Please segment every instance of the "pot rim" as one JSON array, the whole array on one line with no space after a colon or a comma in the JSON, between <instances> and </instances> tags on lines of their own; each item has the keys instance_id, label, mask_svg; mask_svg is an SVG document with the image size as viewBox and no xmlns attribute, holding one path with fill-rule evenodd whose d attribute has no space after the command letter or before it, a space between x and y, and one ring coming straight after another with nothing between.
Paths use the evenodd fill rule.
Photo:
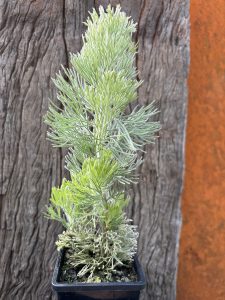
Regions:
<instances>
[{"instance_id":1,"label":"pot rim","mask_svg":"<svg viewBox=\"0 0 225 300\"><path fill-rule=\"evenodd\" d=\"M134 256L134 268L136 272L137 276L137 281L121 282L105 282L95 283L75 282L71 283L59 282L60 270L62 263L64 255L64 251L61 251L58 256L53 274L52 281L52 286L55 291L64 292L62 291L69 292L77 291L98 290L104 290L123 291L127 290L138 291L144 288L145 286L145 277L142 269L137 257L137 255Z\"/></svg>"}]
</instances>

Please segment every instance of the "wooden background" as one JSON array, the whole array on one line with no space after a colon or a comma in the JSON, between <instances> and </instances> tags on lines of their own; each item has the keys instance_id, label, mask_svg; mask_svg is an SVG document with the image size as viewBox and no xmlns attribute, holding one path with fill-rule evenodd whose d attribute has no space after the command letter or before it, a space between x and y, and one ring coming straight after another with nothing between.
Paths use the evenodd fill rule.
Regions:
<instances>
[{"instance_id":1,"label":"wooden background","mask_svg":"<svg viewBox=\"0 0 225 300\"><path fill-rule=\"evenodd\" d=\"M86 19L88 10L101 4L105 5L110 1L75 0L33 1L0 0L0 132L1 136L0 153L0 298L6 300L53 299L50 286L51 277L56 255L54 243L61 228L57 223L46 220L42 215L48 201L52 185L59 185L64 175L63 162L63 152L58 149L53 149L46 139L46 127L43 123L42 118L48 108L48 98L55 99L55 92L51 80L62 64L68 67L68 53L78 51L81 47L81 35L85 29L82 23ZM186 83L189 60L189 0L125 0L110 2L114 5L120 2L124 10L139 23L135 39L140 43L136 61L141 77L145 81L139 91L139 103L146 104L154 99L158 100L161 113L159 117L163 127L156 145L147 147L146 159L141 169L140 184L132 188L133 201L129 209L129 214L139 226L140 233L139 246L139 255L147 277L147 287L142 294L142 300L171 300L175 299L180 225L181 227L180 197L183 180L184 150L187 97L187 87Z\"/></svg>"}]
</instances>

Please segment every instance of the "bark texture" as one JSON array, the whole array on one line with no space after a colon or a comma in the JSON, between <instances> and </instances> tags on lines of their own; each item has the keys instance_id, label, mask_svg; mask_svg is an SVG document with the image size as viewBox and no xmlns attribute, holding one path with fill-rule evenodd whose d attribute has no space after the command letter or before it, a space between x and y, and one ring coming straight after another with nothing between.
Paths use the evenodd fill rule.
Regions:
<instances>
[{"instance_id":1,"label":"bark texture","mask_svg":"<svg viewBox=\"0 0 225 300\"><path fill-rule=\"evenodd\" d=\"M47 109L49 98L55 100L55 91L50 80L59 69L61 64L68 66L68 53L78 51L81 46L81 35L85 28L82 22L86 19L88 10L101 4L106 6L110 1L73 0L35 1L0 0L0 126L1 130L0 159L0 299L8 300L53 299L50 286L50 282L56 254L54 244L58 233L61 229L57 223L45 219L42 215L49 198L51 187L59 184L64 175L62 151L54 149L46 139L46 127L41 120ZM163 126L158 140L155 146L146 148L145 161L141 168L140 184L131 189L133 200L128 212L139 226L140 233L139 246L139 256L147 276L147 287L142 294L142 299L149 300L175 299L178 246L181 222L180 207L180 197L183 179L184 151L187 93L186 83L189 58L189 0L125 0L121 1L111 1L112 5L121 3L123 9L138 22L138 30L135 38L139 43L139 50L137 56L137 64L143 84L139 91L139 102L145 105L153 99L157 100L161 111L159 117Z\"/></svg>"}]
</instances>

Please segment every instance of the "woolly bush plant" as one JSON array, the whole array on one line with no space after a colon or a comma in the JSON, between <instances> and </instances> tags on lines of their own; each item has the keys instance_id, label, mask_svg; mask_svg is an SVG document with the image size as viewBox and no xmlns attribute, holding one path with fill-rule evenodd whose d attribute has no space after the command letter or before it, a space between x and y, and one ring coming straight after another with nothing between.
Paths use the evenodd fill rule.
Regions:
<instances>
[{"instance_id":1,"label":"woolly bush plant","mask_svg":"<svg viewBox=\"0 0 225 300\"><path fill-rule=\"evenodd\" d=\"M70 171L71 180L64 179L60 188L53 187L47 214L49 218L60 221L66 230L59 237L57 244L58 250L65 248L68 266L76 268L78 278L86 277L90 281L109 281L116 272L118 267L129 264L132 260L137 248L137 230L126 217L124 210L128 202L128 198L125 194L125 186L136 180L133 172L141 162L138 158L138 153L144 145L153 142L155 132L159 130L159 123L149 120L158 112L153 104L143 107L136 107L128 116L124 112L129 103L135 100L137 96L137 90L140 84L137 80L137 72L134 65L136 46L132 41L132 35L135 31L135 23L121 11L119 5L115 10L109 6L106 11L100 6L99 14L94 10L86 22L87 30L83 38L83 47L79 54L70 54L70 69L63 69L63 74L59 73L54 81L58 91L57 96L62 108L51 104L45 120L49 127L48 137L56 147L68 147L68 154L66 158L66 168Z\"/></svg>"}]
</instances>

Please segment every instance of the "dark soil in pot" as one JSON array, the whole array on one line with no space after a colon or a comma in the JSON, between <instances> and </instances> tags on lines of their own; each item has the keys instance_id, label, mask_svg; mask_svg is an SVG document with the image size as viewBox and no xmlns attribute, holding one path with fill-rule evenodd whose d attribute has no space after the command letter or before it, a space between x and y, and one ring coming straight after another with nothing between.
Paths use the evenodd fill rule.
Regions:
<instances>
[{"instance_id":1,"label":"dark soil in pot","mask_svg":"<svg viewBox=\"0 0 225 300\"><path fill-rule=\"evenodd\" d=\"M52 283L53 290L55 290L58 296L58 300L91 300L95 299L108 300L138 300L139 298L140 290L144 288L145 282L144 275L140 265L138 261L137 257L135 257L133 265L127 268L119 270L117 271L121 271L120 276L117 275L112 279L116 281L108 282L90 283L78 281L76 277L76 271L73 269L67 269L66 271L64 266L65 260L65 252L61 252L57 260L57 261L53 276Z\"/></svg>"},{"instance_id":2,"label":"dark soil in pot","mask_svg":"<svg viewBox=\"0 0 225 300\"><path fill-rule=\"evenodd\" d=\"M100 270L95 274L97 278L102 279L101 282L133 282L138 280L137 275L135 271L134 265L135 264L131 263L129 265L125 266L118 266L114 273L111 275L110 279L108 278L104 278L104 273ZM76 270L75 268L71 268L67 263L66 252L63 259L61 271L59 279L60 282L65 283L88 282L88 275L85 275L81 277L82 278L77 277L77 273L81 270Z\"/></svg>"}]
</instances>

